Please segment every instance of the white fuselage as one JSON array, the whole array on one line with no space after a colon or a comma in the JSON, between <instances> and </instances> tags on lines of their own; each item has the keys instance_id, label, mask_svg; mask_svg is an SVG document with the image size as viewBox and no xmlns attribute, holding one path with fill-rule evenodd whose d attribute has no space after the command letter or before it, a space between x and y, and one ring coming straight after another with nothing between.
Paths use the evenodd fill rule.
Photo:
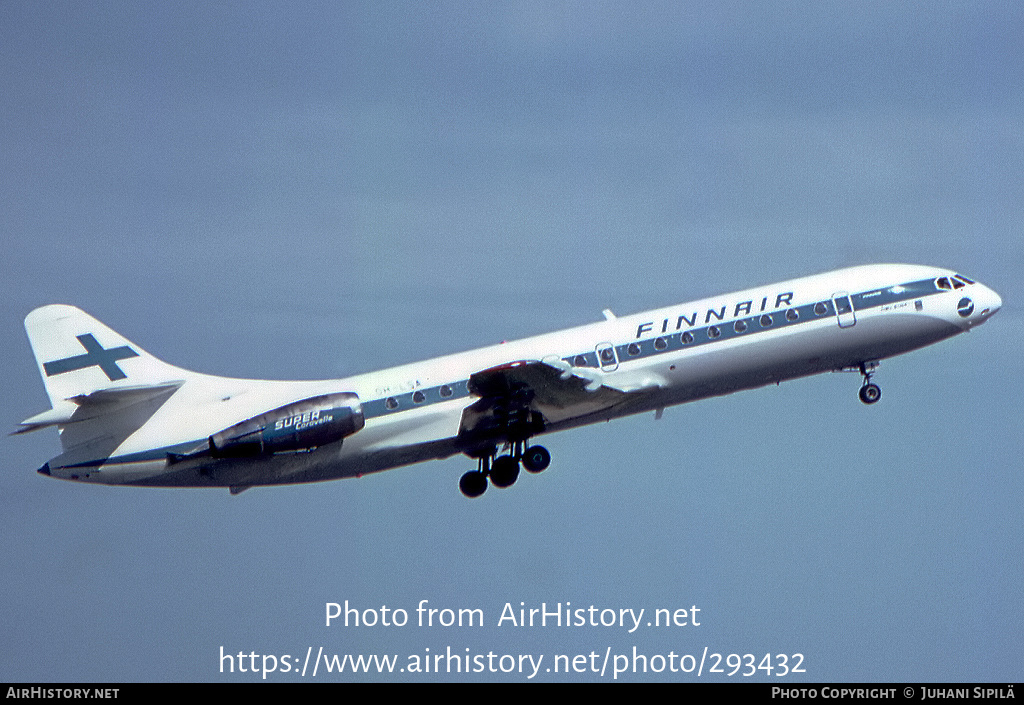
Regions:
<instances>
[{"instance_id":1,"label":"white fuselage","mask_svg":"<svg viewBox=\"0 0 1024 705\"><path fill-rule=\"evenodd\" d=\"M595 323L579 327L338 380L298 382L239 380L187 373L184 384L159 406L148 421L105 458L61 457L49 463L49 475L103 483L175 486L243 486L314 481L354 476L464 452L458 438L464 410L478 399L467 389L471 375L516 361L550 361L591 382L622 393L613 405L580 403L546 414L545 433L813 374L863 365L927 345L965 331L986 320L1002 305L997 294L983 285L954 280L951 270L911 265L868 265L787 281ZM190 458L187 453L217 432L261 413L315 395L345 392L358 395L366 425L345 440L314 449L245 459ZM176 463L168 459L178 452L185 457Z\"/></svg>"}]
</instances>

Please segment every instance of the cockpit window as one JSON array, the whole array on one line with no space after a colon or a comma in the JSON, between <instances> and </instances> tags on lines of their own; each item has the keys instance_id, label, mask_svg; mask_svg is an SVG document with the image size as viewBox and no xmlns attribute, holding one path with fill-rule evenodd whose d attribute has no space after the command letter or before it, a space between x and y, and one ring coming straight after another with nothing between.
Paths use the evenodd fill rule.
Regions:
<instances>
[{"instance_id":1,"label":"cockpit window","mask_svg":"<svg viewBox=\"0 0 1024 705\"><path fill-rule=\"evenodd\" d=\"M964 287L965 283L955 278L952 280L952 284L954 288L955 289L959 289Z\"/></svg>"},{"instance_id":2,"label":"cockpit window","mask_svg":"<svg viewBox=\"0 0 1024 705\"><path fill-rule=\"evenodd\" d=\"M946 277L941 277L936 280L936 284L937 288L942 289L948 290L952 288L949 279Z\"/></svg>"},{"instance_id":3,"label":"cockpit window","mask_svg":"<svg viewBox=\"0 0 1024 705\"><path fill-rule=\"evenodd\" d=\"M975 283L974 281L962 275L958 274L954 276L956 280L957 279L969 285Z\"/></svg>"}]
</instances>

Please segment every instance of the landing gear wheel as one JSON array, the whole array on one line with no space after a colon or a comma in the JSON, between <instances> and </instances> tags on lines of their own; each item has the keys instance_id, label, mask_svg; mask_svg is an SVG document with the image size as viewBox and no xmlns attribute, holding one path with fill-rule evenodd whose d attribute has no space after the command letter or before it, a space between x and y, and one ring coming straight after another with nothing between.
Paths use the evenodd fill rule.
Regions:
<instances>
[{"instance_id":1,"label":"landing gear wheel","mask_svg":"<svg viewBox=\"0 0 1024 705\"><path fill-rule=\"evenodd\" d=\"M544 446L534 445L526 449L522 457L522 463L524 468L531 473L538 473L544 470L549 466L551 458L550 454Z\"/></svg>"},{"instance_id":2,"label":"landing gear wheel","mask_svg":"<svg viewBox=\"0 0 1024 705\"><path fill-rule=\"evenodd\" d=\"M461 478L459 484L460 489L465 496L471 498L475 498L481 496L487 488L487 480L486 475L482 472L478 470L466 472Z\"/></svg>"},{"instance_id":3,"label":"landing gear wheel","mask_svg":"<svg viewBox=\"0 0 1024 705\"><path fill-rule=\"evenodd\" d=\"M869 405L877 402L881 397L881 391L878 385L871 383L863 385L859 391L859 397L862 402Z\"/></svg>"},{"instance_id":4,"label":"landing gear wheel","mask_svg":"<svg viewBox=\"0 0 1024 705\"><path fill-rule=\"evenodd\" d=\"M506 488L515 483L519 475L519 462L513 457L508 455L504 455L494 459L490 472L490 479L492 484L500 488Z\"/></svg>"}]
</instances>

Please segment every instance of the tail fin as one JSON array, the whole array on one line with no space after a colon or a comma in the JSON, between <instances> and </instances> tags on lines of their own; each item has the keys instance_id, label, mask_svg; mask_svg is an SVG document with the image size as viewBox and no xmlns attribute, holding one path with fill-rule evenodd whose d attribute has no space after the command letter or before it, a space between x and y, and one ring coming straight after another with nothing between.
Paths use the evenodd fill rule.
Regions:
<instances>
[{"instance_id":1,"label":"tail fin","mask_svg":"<svg viewBox=\"0 0 1024 705\"><path fill-rule=\"evenodd\" d=\"M64 305L48 305L34 310L25 318L25 327L42 378L53 408L24 421L17 433L26 432L53 425L63 425L97 418L160 396L167 397L183 384L188 372L158 360L96 319L75 307Z\"/></svg>"}]
</instances>

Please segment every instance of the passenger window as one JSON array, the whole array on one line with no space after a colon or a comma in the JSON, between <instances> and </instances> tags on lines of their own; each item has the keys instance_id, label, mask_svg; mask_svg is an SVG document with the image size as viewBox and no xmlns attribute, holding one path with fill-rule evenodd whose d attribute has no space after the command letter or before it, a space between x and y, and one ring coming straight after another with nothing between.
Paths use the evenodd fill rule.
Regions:
<instances>
[{"instance_id":1,"label":"passenger window","mask_svg":"<svg viewBox=\"0 0 1024 705\"><path fill-rule=\"evenodd\" d=\"M771 326L773 322L772 317L768 314L763 314L760 318L760 325L763 327L767 327Z\"/></svg>"},{"instance_id":2,"label":"passenger window","mask_svg":"<svg viewBox=\"0 0 1024 705\"><path fill-rule=\"evenodd\" d=\"M574 366L581 367L587 367L587 361L585 355L580 354L576 356L573 362Z\"/></svg>"},{"instance_id":3,"label":"passenger window","mask_svg":"<svg viewBox=\"0 0 1024 705\"><path fill-rule=\"evenodd\" d=\"M717 326L710 326L707 331L708 338L715 339L721 336L721 332Z\"/></svg>"},{"instance_id":4,"label":"passenger window","mask_svg":"<svg viewBox=\"0 0 1024 705\"><path fill-rule=\"evenodd\" d=\"M790 321L794 321L798 320L799 316L799 312L795 309L788 309L786 313L786 318Z\"/></svg>"},{"instance_id":5,"label":"passenger window","mask_svg":"<svg viewBox=\"0 0 1024 705\"><path fill-rule=\"evenodd\" d=\"M688 332L684 332L681 337L681 340L684 345L691 344L694 339L692 333Z\"/></svg>"},{"instance_id":6,"label":"passenger window","mask_svg":"<svg viewBox=\"0 0 1024 705\"><path fill-rule=\"evenodd\" d=\"M390 397L385 400L385 405L388 410L393 410L398 408L398 400L394 397Z\"/></svg>"},{"instance_id":7,"label":"passenger window","mask_svg":"<svg viewBox=\"0 0 1024 705\"><path fill-rule=\"evenodd\" d=\"M441 396L446 398L452 396L453 392L449 385L442 385L439 391Z\"/></svg>"},{"instance_id":8,"label":"passenger window","mask_svg":"<svg viewBox=\"0 0 1024 705\"><path fill-rule=\"evenodd\" d=\"M636 356L640 354L641 350L639 345L635 343L630 343L627 348L627 353L631 356Z\"/></svg>"},{"instance_id":9,"label":"passenger window","mask_svg":"<svg viewBox=\"0 0 1024 705\"><path fill-rule=\"evenodd\" d=\"M825 315L827 313L828 309L825 303L821 302L815 303L814 310L815 314L819 316Z\"/></svg>"},{"instance_id":10,"label":"passenger window","mask_svg":"<svg viewBox=\"0 0 1024 705\"><path fill-rule=\"evenodd\" d=\"M422 391L416 391L413 395L412 399L414 403L419 404L425 400L425 396Z\"/></svg>"},{"instance_id":11,"label":"passenger window","mask_svg":"<svg viewBox=\"0 0 1024 705\"><path fill-rule=\"evenodd\" d=\"M668 341L663 337L657 337L654 344L656 350L665 350L668 346Z\"/></svg>"},{"instance_id":12,"label":"passenger window","mask_svg":"<svg viewBox=\"0 0 1024 705\"><path fill-rule=\"evenodd\" d=\"M740 320L735 322L734 326L734 330L738 333L742 333L746 331L747 327L747 322Z\"/></svg>"}]
</instances>

